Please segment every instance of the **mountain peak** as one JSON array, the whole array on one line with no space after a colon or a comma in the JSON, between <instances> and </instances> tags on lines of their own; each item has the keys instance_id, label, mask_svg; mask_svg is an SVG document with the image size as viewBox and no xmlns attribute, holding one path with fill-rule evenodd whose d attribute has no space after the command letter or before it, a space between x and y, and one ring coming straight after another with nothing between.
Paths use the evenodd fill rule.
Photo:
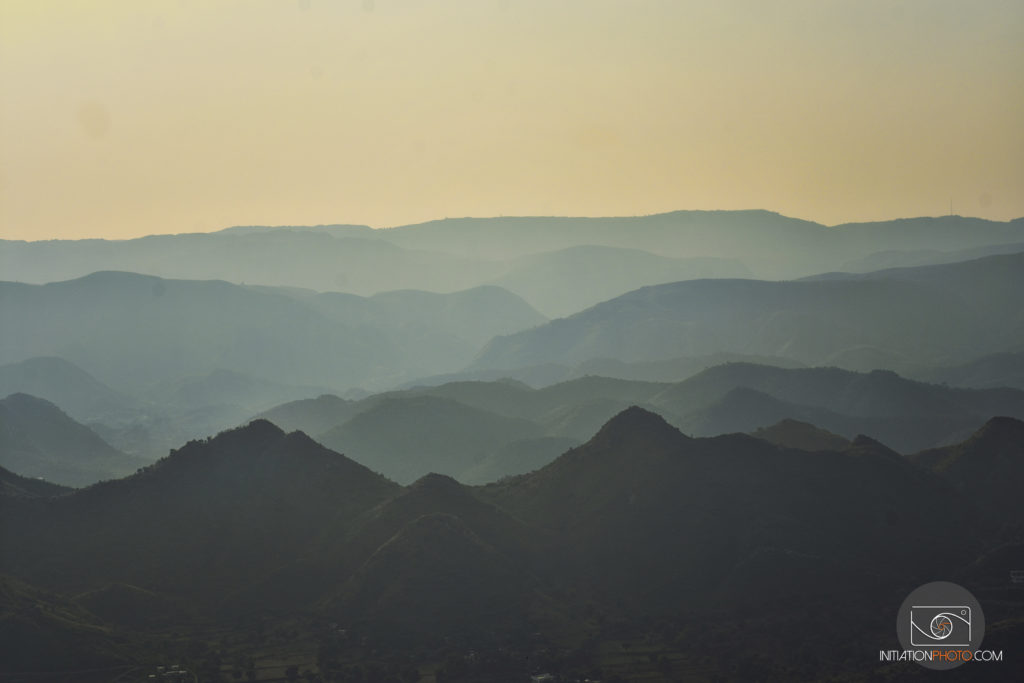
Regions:
<instances>
[{"instance_id":1,"label":"mountain peak","mask_svg":"<svg viewBox=\"0 0 1024 683\"><path fill-rule=\"evenodd\" d=\"M263 440L280 438L285 436L285 432L269 420L262 418L258 418L253 420L246 425L222 432L215 437L215 440L226 439L258 439Z\"/></svg>"},{"instance_id":2,"label":"mountain peak","mask_svg":"<svg viewBox=\"0 0 1024 683\"><path fill-rule=\"evenodd\" d=\"M409 490L418 490L442 492L461 491L463 486L453 478L447 475L435 473L427 473L408 486Z\"/></svg>"},{"instance_id":3,"label":"mountain peak","mask_svg":"<svg viewBox=\"0 0 1024 683\"><path fill-rule=\"evenodd\" d=\"M892 456L898 458L902 457L898 453L879 441L863 434L859 434L851 441L848 451L861 454L868 453L877 453Z\"/></svg>"},{"instance_id":4,"label":"mountain peak","mask_svg":"<svg viewBox=\"0 0 1024 683\"><path fill-rule=\"evenodd\" d=\"M1004 442L1010 440L1020 442L1024 441L1024 421L1010 417L998 416L990 419L972 435L971 439L981 442Z\"/></svg>"},{"instance_id":5,"label":"mountain peak","mask_svg":"<svg viewBox=\"0 0 1024 683\"><path fill-rule=\"evenodd\" d=\"M774 425L760 428L751 434L752 436L786 447L809 451L842 451L850 446L850 442L842 437L809 423L789 418L785 418Z\"/></svg>"},{"instance_id":6,"label":"mountain peak","mask_svg":"<svg viewBox=\"0 0 1024 683\"><path fill-rule=\"evenodd\" d=\"M667 422L662 416L638 406L632 405L611 418L600 430L595 436L594 440L614 443L629 440L634 440L640 436L645 439L654 438L669 438L673 439L688 438Z\"/></svg>"}]
</instances>

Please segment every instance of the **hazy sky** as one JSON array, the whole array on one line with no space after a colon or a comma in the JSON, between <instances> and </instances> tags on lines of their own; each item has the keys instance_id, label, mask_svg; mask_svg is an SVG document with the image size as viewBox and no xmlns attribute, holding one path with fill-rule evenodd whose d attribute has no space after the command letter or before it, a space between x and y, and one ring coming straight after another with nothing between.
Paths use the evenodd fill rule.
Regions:
<instances>
[{"instance_id":1,"label":"hazy sky","mask_svg":"<svg viewBox=\"0 0 1024 683\"><path fill-rule=\"evenodd\" d=\"M4 1L0 3L0 237L26 239L135 236L149 233L207 231L238 224L366 223L378 227L463 215L634 215L681 209L764 208L826 223L948 213L1006 219L1024 215L1024 3L1019 0L243 0Z\"/></svg>"}]
</instances>

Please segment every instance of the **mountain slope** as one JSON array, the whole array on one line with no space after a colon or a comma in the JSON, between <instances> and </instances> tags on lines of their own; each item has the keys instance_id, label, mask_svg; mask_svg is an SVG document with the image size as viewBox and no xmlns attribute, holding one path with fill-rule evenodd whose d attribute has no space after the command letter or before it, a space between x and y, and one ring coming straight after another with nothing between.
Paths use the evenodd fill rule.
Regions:
<instances>
[{"instance_id":1,"label":"mountain slope","mask_svg":"<svg viewBox=\"0 0 1024 683\"><path fill-rule=\"evenodd\" d=\"M331 394L326 394L315 398L297 400L277 406L259 414L256 418L269 420L286 431L301 431L308 434L322 434L350 419L358 410L356 402L347 400Z\"/></svg>"},{"instance_id":2,"label":"mountain slope","mask_svg":"<svg viewBox=\"0 0 1024 683\"><path fill-rule=\"evenodd\" d=\"M536 425L526 420L498 415L445 398L429 396L414 396L399 398L387 398L319 437L324 444L401 483L408 483L430 472L437 472L457 477L480 461L494 449L508 442L541 435Z\"/></svg>"},{"instance_id":3,"label":"mountain slope","mask_svg":"<svg viewBox=\"0 0 1024 683\"><path fill-rule=\"evenodd\" d=\"M492 341L474 362L474 369L526 367L547 364L574 365L596 358L612 358L627 362L650 361L723 352L783 357L811 365L838 365L852 369L908 368L965 361L984 354L1017 349L1024 339L1024 320L1009 301L1024 283L1024 256L995 256L969 263L927 267L883 276L835 276L788 282L737 280L698 280L642 288L563 319ZM987 331L982 337L972 332L979 328Z\"/></svg>"},{"instance_id":4,"label":"mountain slope","mask_svg":"<svg viewBox=\"0 0 1024 683\"><path fill-rule=\"evenodd\" d=\"M784 449L744 435L689 440L655 415L633 407L612 420L590 441L539 471L484 489L500 505L534 524L550 528L556 540L550 548L550 572L574 575L575 581L646 606L698 604L726 597L776 600L786 595L828 594L841 579L847 586L870 586L874 576L895 576L942 557L943 561L962 562L981 546L977 542L942 546L950 524L960 530L957 533L978 528L969 515L939 520L926 513L930 501L946 496L952 504L958 496L942 481L867 440L857 442L845 453L817 453ZM774 588L756 598L756 585Z\"/></svg>"},{"instance_id":5,"label":"mountain slope","mask_svg":"<svg viewBox=\"0 0 1024 683\"><path fill-rule=\"evenodd\" d=\"M1024 352L992 354L958 366L937 368L921 373L920 380L936 383L940 383L969 388L982 388L1009 387L1024 390Z\"/></svg>"},{"instance_id":6,"label":"mountain slope","mask_svg":"<svg viewBox=\"0 0 1024 683\"><path fill-rule=\"evenodd\" d=\"M26 477L39 478L69 486L85 486L104 479L110 479L129 474L146 464L144 460L126 455L116 450L90 429L74 421L50 402L24 394L14 394L0 401L0 465Z\"/></svg>"},{"instance_id":7,"label":"mountain slope","mask_svg":"<svg viewBox=\"0 0 1024 683\"><path fill-rule=\"evenodd\" d=\"M850 447L851 441L815 426L811 424L790 419L784 419L776 424L756 430L751 435L755 437L783 447L811 451L843 451Z\"/></svg>"},{"instance_id":8,"label":"mountain slope","mask_svg":"<svg viewBox=\"0 0 1024 683\"><path fill-rule=\"evenodd\" d=\"M728 277L748 277L752 273L737 260L710 258L670 258L637 249L588 245L580 245L554 251L520 257L511 262L511 269L492 283L520 295L549 317L566 316L628 291L649 285L701 278Z\"/></svg>"},{"instance_id":9,"label":"mountain slope","mask_svg":"<svg viewBox=\"0 0 1024 683\"><path fill-rule=\"evenodd\" d=\"M48 672L48 680L104 681L121 674L139 661L136 647L94 615L68 599L7 576L0 576L0 638L4 644L4 657L0 671L13 680L39 680L39 672Z\"/></svg>"},{"instance_id":10,"label":"mountain slope","mask_svg":"<svg viewBox=\"0 0 1024 683\"><path fill-rule=\"evenodd\" d=\"M0 496L45 497L59 495L70 492L71 488L50 483L44 480L20 476L0 466Z\"/></svg>"},{"instance_id":11,"label":"mountain slope","mask_svg":"<svg viewBox=\"0 0 1024 683\"><path fill-rule=\"evenodd\" d=\"M301 433L286 434L268 422L258 421L206 441L190 443L145 470L124 479L102 483L52 501L49 505L9 504L5 522L6 545L12 551L0 557L0 571L28 577L40 585L73 592L93 590L112 582L144 587L161 593L209 601L209 607L294 560L325 525L339 525L394 493L397 486L343 456L323 448Z\"/></svg>"},{"instance_id":12,"label":"mountain slope","mask_svg":"<svg viewBox=\"0 0 1024 683\"><path fill-rule=\"evenodd\" d=\"M50 401L78 421L91 421L114 415L121 415L132 412L133 402L131 398L110 388L85 371L65 359L51 356L30 358L23 361L0 366L0 397L16 393L27 394Z\"/></svg>"},{"instance_id":13,"label":"mountain slope","mask_svg":"<svg viewBox=\"0 0 1024 683\"><path fill-rule=\"evenodd\" d=\"M935 472L947 480L968 499L985 502L985 506L992 508L999 523L1013 521L1024 525L1024 500L1020 495L1020 483L1024 477L1024 421L1007 417L996 417L988 421L983 427L962 443L921 452L910 456L911 460Z\"/></svg>"}]
</instances>

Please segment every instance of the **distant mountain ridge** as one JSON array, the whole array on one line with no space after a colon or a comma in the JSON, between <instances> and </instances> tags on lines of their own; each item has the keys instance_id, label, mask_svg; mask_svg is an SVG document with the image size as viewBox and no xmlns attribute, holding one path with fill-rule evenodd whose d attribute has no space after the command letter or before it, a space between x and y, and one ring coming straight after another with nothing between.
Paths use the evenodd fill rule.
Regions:
<instances>
[{"instance_id":1,"label":"distant mountain ridge","mask_svg":"<svg viewBox=\"0 0 1024 683\"><path fill-rule=\"evenodd\" d=\"M389 386L404 379L463 366L492 335L537 325L545 319L517 296L494 286L446 295L417 292L396 292L372 298L244 287L221 281L168 280L133 273L103 272L70 281L39 285L0 282L0 304L6 331L0 338L0 364L51 354L65 358L111 386L139 392L155 385L224 369L286 384L336 387Z\"/></svg>"},{"instance_id":2,"label":"distant mountain ridge","mask_svg":"<svg viewBox=\"0 0 1024 683\"><path fill-rule=\"evenodd\" d=\"M0 263L7 279L36 283L74 279L95 271L124 270L174 279L222 279L242 283L368 294L400 288L450 292L490 283L501 283L549 315L564 315L641 286L697 277L793 278L836 269L885 249L895 254L882 265L919 265L919 250L965 251L1024 241L1024 221L998 222L954 216L828 226L755 209L750 211L679 211L648 216L597 218L532 217L460 218L375 230L362 226L325 226L237 227L213 233L152 236L122 241L95 240L30 242L0 241ZM571 289L563 286L568 277L575 283Z\"/></svg>"},{"instance_id":3,"label":"distant mountain ridge","mask_svg":"<svg viewBox=\"0 0 1024 683\"><path fill-rule=\"evenodd\" d=\"M809 365L836 365L857 370L884 368L905 371L933 365L965 362L986 354L1018 350L1024 342L1024 321L1015 297L1024 285L1024 254L992 256L969 262L860 275L836 274L798 281L698 280L646 287L602 303L567 318L550 321L541 327L494 339L481 353L472 367L480 370L540 366L545 364L574 365L595 358L614 358L625 362L654 361L682 356L725 352L783 357Z\"/></svg>"}]
</instances>

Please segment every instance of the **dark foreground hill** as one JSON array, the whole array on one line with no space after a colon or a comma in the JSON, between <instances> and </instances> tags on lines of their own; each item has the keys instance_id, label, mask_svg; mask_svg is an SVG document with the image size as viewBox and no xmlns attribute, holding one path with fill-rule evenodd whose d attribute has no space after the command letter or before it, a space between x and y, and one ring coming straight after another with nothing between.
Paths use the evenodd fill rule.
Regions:
<instances>
[{"instance_id":1,"label":"dark foreground hill","mask_svg":"<svg viewBox=\"0 0 1024 683\"><path fill-rule=\"evenodd\" d=\"M222 597L270 572L291 559L327 526L345 519L379 502L398 487L370 471L298 433L287 435L268 422L261 421L203 442L192 442L134 476L99 484L49 502L11 500L4 521L4 571L19 574L47 588L78 592L96 589L113 582L143 587L171 595L208 599Z\"/></svg>"},{"instance_id":2,"label":"dark foreground hill","mask_svg":"<svg viewBox=\"0 0 1024 683\"><path fill-rule=\"evenodd\" d=\"M479 660L444 660L453 680L501 680L478 672L496 656L524 676L533 656L564 671L610 663L598 645L646 636L680 666L697 667L692 644L675 636L693 616L714 637L703 646L717 655L741 622L753 629L739 649L779 677L792 665L771 652L809 641L834 648L837 657L805 664L804 678L836 673L846 666L869 672L877 663L847 660L855 651L890 648L892 616L906 591L935 576L935 566L981 590L988 584L968 581L974 563L1014 539L1005 522L1020 523L1022 422L996 418L961 446L908 459L863 436L840 450L796 450L744 435L688 438L653 413L634 407L621 412L588 441L535 472L476 489L433 474L403 489L297 432L288 435L265 421L187 445L142 473L57 497L2 496L0 572L57 593L76 594L109 624L146 630L172 627L175 612L241 627L303 617L336 624L322 635L322 671L369 651L403 652L401 662L474 650ZM810 605L824 613L813 635L799 629ZM260 651L258 630L231 646L239 653ZM703 660L715 672L727 661ZM1007 617L993 607L992 624Z\"/></svg>"},{"instance_id":3,"label":"dark foreground hill","mask_svg":"<svg viewBox=\"0 0 1024 683\"><path fill-rule=\"evenodd\" d=\"M72 491L70 487L61 486L39 479L20 476L0 466L0 493L5 496L49 497L63 494Z\"/></svg>"}]
</instances>

